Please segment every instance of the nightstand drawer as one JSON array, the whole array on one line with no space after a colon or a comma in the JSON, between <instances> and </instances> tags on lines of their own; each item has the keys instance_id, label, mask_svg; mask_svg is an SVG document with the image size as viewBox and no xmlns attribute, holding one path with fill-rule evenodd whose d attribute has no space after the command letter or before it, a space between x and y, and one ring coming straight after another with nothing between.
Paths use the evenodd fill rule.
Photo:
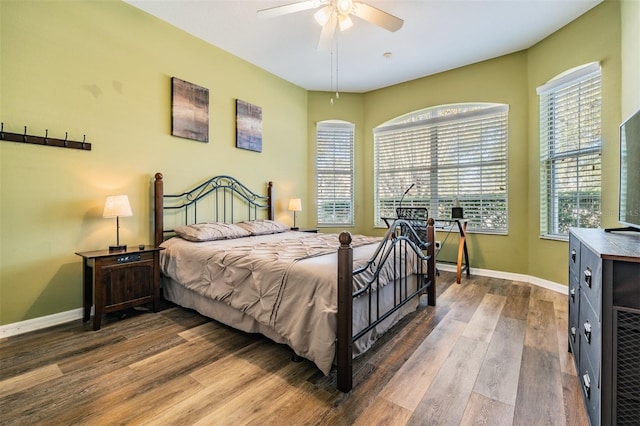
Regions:
<instances>
[{"instance_id":1,"label":"nightstand drawer","mask_svg":"<svg viewBox=\"0 0 640 426\"><path fill-rule=\"evenodd\" d=\"M154 263L152 258L148 260L104 265L101 276L105 304L104 306L105 312L122 309L132 306L136 306L145 303L151 302L153 297L154 291L153 285L154 281Z\"/></svg>"},{"instance_id":2,"label":"nightstand drawer","mask_svg":"<svg viewBox=\"0 0 640 426\"><path fill-rule=\"evenodd\" d=\"M136 262L147 261L153 261L154 256L153 252L135 252L131 253L125 253L108 257L103 258L99 260L104 268L105 267L115 265L128 264Z\"/></svg>"}]
</instances>

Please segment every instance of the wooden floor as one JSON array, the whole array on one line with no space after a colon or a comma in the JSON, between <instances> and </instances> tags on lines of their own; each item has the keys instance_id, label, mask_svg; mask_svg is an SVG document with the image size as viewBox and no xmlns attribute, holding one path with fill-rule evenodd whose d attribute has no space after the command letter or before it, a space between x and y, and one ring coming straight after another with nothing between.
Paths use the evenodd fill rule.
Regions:
<instances>
[{"instance_id":1,"label":"wooden floor","mask_svg":"<svg viewBox=\"0 0 640 426\"><path fill-rule=\"evenodd\" d=\"M90 325L77 321L53 328L0 340L0 425L131 424L212 424L431 425L587 425L576 373L567 350L567 296L523 283L483 277L463 278L461 285L456 284L454 275L443 271L439 281L437 307L423 307L400 323L370 351L355 361L355 388L348 395L334 390L334 375L325 378L310 362L291 363L290 350L263 337L238 332L209 320L192 311L170 305L157 314L130 310L125 318L107 317L98 332L90 331Z\"/></svg>"}]
</instances>

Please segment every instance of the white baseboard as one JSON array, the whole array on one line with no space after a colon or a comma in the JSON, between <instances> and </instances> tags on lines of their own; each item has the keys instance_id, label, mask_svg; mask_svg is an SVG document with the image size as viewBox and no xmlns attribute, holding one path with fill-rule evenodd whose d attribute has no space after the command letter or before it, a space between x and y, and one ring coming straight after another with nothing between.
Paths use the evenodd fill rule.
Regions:
<instances>
[{"instance_id":1,"label":"white baseboard","mask_svg":"<svg viewBox=\"0 0 640 426\"><path fill-rule=\"evenodd\" d=\"M485 276L489 277L528 283L566 295L568 294L568 287L565 285L535 277L523 274L474 268L470 268L470 273L473 275ZM448 264L438 263L437 268L444 271L452 272L456 272L456 264ZM462 281L464 282L465 273L463 273Z\"/></svg>"},{"instance_id":2,"label":"white baseboard","mask_svg":"<svg viewBox=\"0 0 640 426\"><path fill-rule=\"evenodd\" d=\"M83 315L83 309L79 308L73 310L50 315L1 326L0 327L0 338L4 338L28 332L37 330L72 321L82 319ZM474 268L470 268L470 274L509 280L524 282L564 294L568 294L568 287L564 285L528 275ZM456 272L456 265L439 263L437 267L443 271Z\"/></svg>"},{"instance_id":3,"label":"white baseboard","mask_svg":"<svg viewBox=\"0 0 640 426\"><path fill-rule=\"evenodd\" d=\"M6 325L0 326L0 338L4 338L32 331L38 330L83 318L83 308L80 308L72 310L58 313ZM93 315L93 306L91 312Z\"/></svg>"}]
</instances>

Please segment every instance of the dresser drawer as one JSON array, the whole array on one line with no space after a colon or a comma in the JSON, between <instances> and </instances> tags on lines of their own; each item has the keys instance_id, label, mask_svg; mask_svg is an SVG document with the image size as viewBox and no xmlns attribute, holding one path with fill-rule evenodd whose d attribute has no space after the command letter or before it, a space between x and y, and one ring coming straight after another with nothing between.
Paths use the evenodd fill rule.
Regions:
<instances>
[{"instance_id":1,"label":"dresser drawer","mask_svg":"<svg viewBox=\"0 0 640 426\"><path fill-rule=\"evenodd\" d=\"M569 267L570 273L574 273L578 276L579 272L580 252L581 244L577 237L570 233L569 238Z\"/></svg>"},{"instance_id":2,"label":"dresser drawer","mask_svg":"<svg viewBox=\"0 0 640 426\"><path fill-rule=\"evenodd\" d=\"M589 358L590 364L598 372L601 364L601 343L602 339L601 332L601 324L593 308L585 296L581 293L579 321L580 356L581 364L585 356Z\"/></svg>"},{"instance_id":3,"label":"dresser drawer","mask_svg":"<svg viewBox=\"0 0 640 426\"><path fill-rule=\"evenodd\" d=\"M589 360L584 351L582 351L580 358L579 371L578 375L585 404L590 421L591 426L596 426L601 424L600 413L601 392L599 379L600 375L598 370L592 368Z\"/></svg>"},{"instance_id":4,"label":"dresser drawer","mask_svg":"<svg viewBox=\"0 0 640 426\"><path fill-rule=\"evenodd\" d=\"M569 295L568 299L569 307L569 325L568 334L571 352L573 353L575 362L577 363L579 359L579 352L580 348L579 339L580 334L579 313L580 300L579 291L579 283L576 276L571 276L569 284Z\"/></svg>"},{"instance_id":5,"label":"dresser drawer","mask_svg":"<svg viewBox=\"0 0 640 426\"><path fill-rule=\"evenodd\" d=\"M602 261L600 257L583 246L580 255L580 270L578 275L580 282L580 291L581 295L585 295L590 302L596 313L599 319L601 312L601 300L602 278Z\"/></svg>"}]
</instances>

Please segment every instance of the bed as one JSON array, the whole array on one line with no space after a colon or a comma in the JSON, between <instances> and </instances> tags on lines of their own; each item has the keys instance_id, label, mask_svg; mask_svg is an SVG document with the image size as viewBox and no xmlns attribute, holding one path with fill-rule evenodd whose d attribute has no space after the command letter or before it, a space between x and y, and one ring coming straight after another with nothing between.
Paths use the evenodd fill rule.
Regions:
<instances>
[{"instance_id":1,"label":"bed","mask_svg":"<svg viewBox=\"0 0 640 426\"><path fill-rule=\"evenodd\" d=\"M366 351L377 339L403 317L416 309L421 295L427 294L428 304L434 306L436 301L433 219L429 219L419 236L407 220L395 220L383 237L369 237L342 232L338 235L293 231L274 220L273 185L270 181L263 196L229 176L214 176L182 194L165 194L163 175L157 172L154 184L154 243L165 248L160 254L163 295L167 300L245 332L260 333L276 342L288 345L296 355L310 360L326 375L336 366L338 389L347 393L352 387L352 359Z\"/></svg>"}]
</instances>

